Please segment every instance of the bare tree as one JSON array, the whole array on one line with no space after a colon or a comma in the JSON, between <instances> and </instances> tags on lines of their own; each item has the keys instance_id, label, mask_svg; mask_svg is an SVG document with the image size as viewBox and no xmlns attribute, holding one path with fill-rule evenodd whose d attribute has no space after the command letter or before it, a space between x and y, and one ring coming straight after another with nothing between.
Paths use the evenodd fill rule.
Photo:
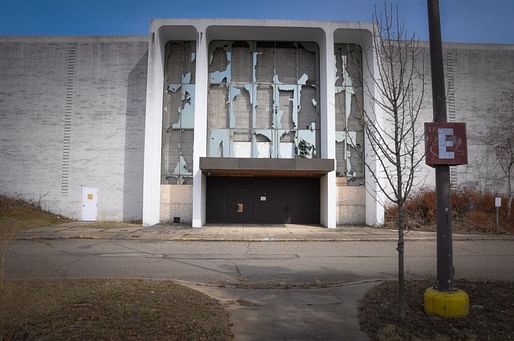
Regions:
<instances>
[{"instance_id":1,"label":"bare tree","mask_svg":"<svg viewBox=\"0 0 514 341\"><path fill-rule=\"evenodd\" d=\"M385 2L383 13L378 13L376 7L373 14L373 28L374 56L377 62L374 74L370 71L373 76L373 83L366 85L366 92L373 103L371 112L363 110L362 123L372 155L371 162L378 164L378 168L371 167L370 158L365 163L369 172L386 198L397 207L396 223L398 230L398 241L397 245L398 257L399 307L399 318L402 322L405 316L404 273L404 235L407 223L405 203L412 191L415 180L416 169L423 159L424 155L420 150L423 135L418 120L424 96L424 52L414 34L410 35L405 28L405 23L399 18L398 9Z\"/></svg>"}]
</instances>

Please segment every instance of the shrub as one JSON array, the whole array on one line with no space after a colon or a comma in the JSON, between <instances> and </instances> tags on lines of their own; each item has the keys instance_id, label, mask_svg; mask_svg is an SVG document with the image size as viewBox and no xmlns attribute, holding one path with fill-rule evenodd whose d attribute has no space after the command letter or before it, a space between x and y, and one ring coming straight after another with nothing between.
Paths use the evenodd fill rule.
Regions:
<instances>
[{"instance_id":1,"label":"shrub","mask_svg":"<svg viewBox=\"0 0 514 341\"><path fill-rule=\"evenodd\" d=\"M492 193L486 193L466 188L453 190L451 194L452 214L454 223L462 230L462 225L466 225L466 230L486 232L495 230L495 198L499 195ZM414 193L406 203L408 226L411 229L422 228L433 230L436 223L436 195L435 191L428 189L422 189ZM504 206L500 213L500 223L505 231L509 232L514 232L514 220L512 216L507 221L507 213ZM390 206L386 208L386 224L389 226L394 223L397 212L397 207ZM507 203L507 198L502 196L502 203Z\"/></svg>"}]
</instances>

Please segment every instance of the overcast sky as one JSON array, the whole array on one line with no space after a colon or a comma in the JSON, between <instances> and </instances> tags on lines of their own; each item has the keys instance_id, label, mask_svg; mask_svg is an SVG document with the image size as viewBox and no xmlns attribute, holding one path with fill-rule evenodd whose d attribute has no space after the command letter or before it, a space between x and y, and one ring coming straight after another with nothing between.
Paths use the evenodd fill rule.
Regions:
<instances>
[{"instance_id":1,"label":"overcast sky","mask_svg":"<svg viewBox=\"0 0 514 341\"><path fill-rule=\"evenodd\" d=\"M144 35L148 33L150 20L154 18L245 18L356 21L370 21L374 6L383 7L383 0L194 0L15 0L0 0L0 35ZM514 44L514 0L440 0L443 41L460 42L500 43ZM411 32L415 32L422 39L428 39L427 16L427 0L392 0L398 5L402 16Z\"/></svg>"}]
</instances>

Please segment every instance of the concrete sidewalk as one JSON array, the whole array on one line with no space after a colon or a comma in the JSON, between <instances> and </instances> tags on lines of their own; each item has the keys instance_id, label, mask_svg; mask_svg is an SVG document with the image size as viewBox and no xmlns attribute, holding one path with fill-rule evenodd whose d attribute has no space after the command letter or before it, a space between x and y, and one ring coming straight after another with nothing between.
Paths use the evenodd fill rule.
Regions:
<instances>
[{"instance_id":1,"label":"concrete sidewalk","mask_svg":"<svg viewBox=\"0 0 514 341\"><path fill-rule=\"evenodd\" d=\"M306 241L392 241L397 239L397 230L374 228L363 226L341 226L335 229L330 229L320 226L291 224L271 225L210 225L200 228L193 228L183 225L159 225L148 227L130 224L115 224L114 228L111 223L100 223L75 222L64 224L39 228L18 233L18 239L24 240L41 239L100 239L123 240L158 240L181 241ZM491 235L453 234L453 240L514 240L514 235ZM435 240L436 236L435 232L407 231L406 240Z\"/></svg>"}]
</instances>

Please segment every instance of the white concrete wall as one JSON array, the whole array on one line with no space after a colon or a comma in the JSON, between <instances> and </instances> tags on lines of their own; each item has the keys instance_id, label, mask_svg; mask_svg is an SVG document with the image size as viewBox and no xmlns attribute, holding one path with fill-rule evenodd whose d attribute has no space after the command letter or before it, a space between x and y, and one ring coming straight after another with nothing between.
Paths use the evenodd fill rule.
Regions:
<instances>
[{"instance_id":1,"label":"white concrete wall","mask_svg":"<svg viewBox=\"0 0 514 341\"><path fill-rule=\"evenodd\" d=\"M205 178L199 169L199 157L206 154L207 70L207 45L212 39L247 40L308 40L317 42L320 47L322 138L322 157L334 159L333 116L333 81L329 75L333 74L333 42L359 43L369 60L373 60L368 26L357 23L245 20L157 20L152 23L150 42L147 37L0 37L0 193L32 200L40 200L44 208L75 218L81 218L81 186L97 187L99 196L98 220L131 220L143 218L147 225L158 223L161 218L161 192L160 177L163 79L163 48L168 40L196 40L198 53L196 91L194 186L191 195L191 220L194 227L205 223ZM482 190L503 191L504 179L493 159L485 159L480 155L489 155L485 147L477 142L477 137L485 133L490 113L497 109L497 97L501 91L514 89L514 45L463 44L444 44L445 58L452 52L455 61L454 78L456 120L468 122L470 165L457 167L457 185L473 185ZM368 175L365 189L342 189L337 187L335 177L329 173L322 181L321 196L321 221L330 228L337 223L350 222L362 212L362 196L364 201L366 223L373 225L383 221L382 197ZM420 123L432 119L430 79L427 75L425 103ZM432 170L424 165L420 169L418 186L431 186L433 182ZM69 162L65 163L65 115L69 111ZM76 63L70 66L69 54L70 46L76 47ZM512 111L504 110L506 123L512 121ZM370 81L375 65L365 74L365 80ZM63 191L63 175L67 175L67 191ZM429 71L428 49L424 60ZM145 176L143 193L143 166ZM69 69L75 72L70 78Z\"/></svg>"},{"instance_id":2,"label":"white concrete wall","mask_svg":"<svg viewBox=\"0 0 514 341\"><path fill-rule=\"evenodd\" d=\"M193 185L172 185L166 184L160 186L160 222L165 223L172 223L175 217L180 218L180 222L186 224L192 224L192 195Z\"/></svg>"},{"instance_id":3,"label":"white concrete wall","mask_svg":"<svg viewBox=\"0 0 514 341\"><path fill-rule=\"evenodd\" d=\"M337 225L346 225L350 224L355 225L360 225L365 224L366 218L366 190L364 186L355 186L337 185Z\"/></svg>"},{"instance_id":4,"label":"white concrete wall","mask_svg":"<svg viewBox=\"0 0 514 341\"><path fill-rule=\"evenodd\" d=\"M40 200L43 208L77 219L81 217L81 186L98 187L98 220L141 220L142 206L142 183L146 76L148 43L146 37L0 37L0 194L32 200ZM64 125L65 112L70 112L69 161L63 163ZM76 62L71 66L68 59L70 44L76 47ZM63 190L63 176L67 178L67 190ZM67 89L70 96L66 100ZM69 172L63 171L68 166Z\"/></svg>"},{"instance_id":5,"label":"white concrete wall","mask_svg":"<svg viewBox=\"0 0 514 341\"><path fill-rule=\"evenodd\" d=\"M495 115L499 114L505 124L512 124L514 117L514 102L507 107L501 107L503 92L510 93L511 99L514 94L514 45L445 43L443 47L443 55L445 71L445 84L447 91L452 77L448 70L449 57L453 59L453 83L454 99L447 95L447 110L450 117L450 102L453 101L456 122L466 122L468 145L468 165L456 166L455 185L459 187L470 187L482 191L505 193L506 179L494 157L494 150L486 145L487 135L491 134L489 127ZM420 123L433 120L431 82L428 43L423 43L427 70L425 104ZM435 187L435 175L433 169L423 163L418 176L418 185L430 188Z\"/></svg>"},{"instance_id":6,"label":"white concrete wall","mask_svg":"<svg viewBox=\"0 0 514 341\"><path fill-rule=\"evenodd\" d=\"M207 145L208 46L211 40L249 40L306 41L316 42L320 49L320 97L321 119L321 158L335 159L334 55L334 35L336 31L343 32L352 41L361 41L363 36L369 36L370 25L357 23L311 22L270 20L174 19L159 19L152 22L151 33L154 38L150 46L148 73L147 108L145 140L145 167L143 221L145 225L157 224L160 218L159 206L161 193L159 185L160 177L162 113L162 94L164 47L169 40L195 40L197 44L196 66L195 115L193 169L193 202L192 223L193 227L199 227L205 224L205 177L199 168L199 158L206 155ZM320 197L321 224L331 228L336 226L337 212L336 208L337 196L335 170L323 177L321 183ZM369 203L376 212L374 202Z\"/></svg>"}]
</instances>

